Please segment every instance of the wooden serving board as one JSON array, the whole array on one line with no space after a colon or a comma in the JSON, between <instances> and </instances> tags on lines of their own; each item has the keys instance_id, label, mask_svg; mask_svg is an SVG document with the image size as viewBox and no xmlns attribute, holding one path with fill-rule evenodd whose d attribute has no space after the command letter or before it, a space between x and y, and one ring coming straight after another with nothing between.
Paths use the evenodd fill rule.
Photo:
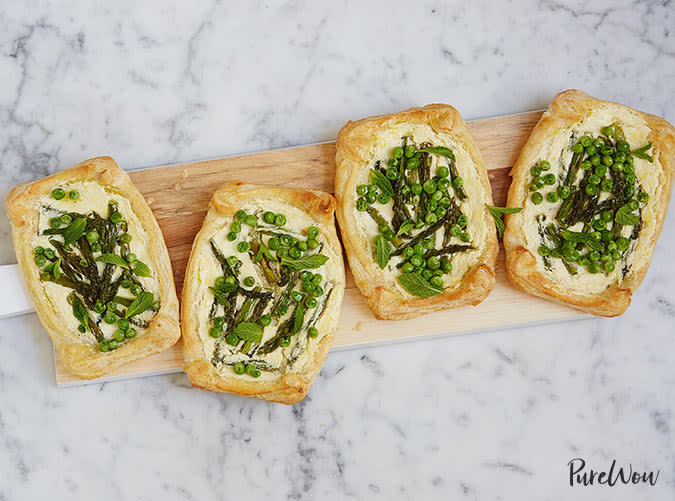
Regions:
<instances>
[{"instance_id":1,"label":"wooden serving board","mask_svg":"<svg viewBox=\"0 0 675 501\"><path fill-rule=\"evenodd\" d=\"M335 143L331 142L212 160L161 167L130 172L132 180L147 199L162 229L172 262L177 291L180 297L185 270L193 239L200 227L212 194L219 185L227 181L239 180L251 183L280 185L298 188L312 188L333 192ZM503 251L498 260L496 288L480 306L441 311L405 321L390 321L376 320L355 286L345 258L347 272L346 289L334 349L364 346L451 334L473 332L589 317L575 310L533 297L515 290L506 280ZM469 129L481 152L489 173L495 205L504 206L510 180L508 172L542 112L538 111L468 122ZM92 382L167 373L180 371L183 364L181 342L164 352L128 365L112 374ZM59 385L85 384L93 381L81 381L68 372L56 357L56 380Z\"/></svg>"}]
</instances>

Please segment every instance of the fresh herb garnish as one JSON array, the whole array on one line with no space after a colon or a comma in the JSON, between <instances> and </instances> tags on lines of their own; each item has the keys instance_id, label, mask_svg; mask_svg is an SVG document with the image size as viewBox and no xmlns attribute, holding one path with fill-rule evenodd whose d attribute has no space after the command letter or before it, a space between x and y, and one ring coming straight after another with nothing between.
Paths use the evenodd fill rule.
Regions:
<instances>
[{"instance_id":1,"label":"fresh herb garnish","mask_svg":"<svg viewBox=\"0 0 675 501\"><path fill-rule=\"evenodd\" d=\"M262 338L262 330L261 326L256 323L250 322L241 322L234 327L233 332L238 338L254 343L259 343Z\"/></svg>"},{"instance_id":2,"label":"fresh herb garnish","mask_svg":"<svg viewBox=\"0 0 675 501\"><path fill-rule=\"evenodd\" d=\"M420 273L414 272L404 272L398 276L398 280L407 292L418 297L425 298L431 297L439 294L443 292L443 288L436 285L432 284L427 280L422 277Z\"/></svg>"},{"instance_id":3,"label":"fresh herb garnish","mask_svg":"<svg viewBox=\"0 0 675 501\"><path fill-rule=\"evenodd\" d=\"M381 190L382 193L390 197L393 196L394 192L392 185L389 179L383 174L378 170L373 169L371 172L371 183Z\"/></svg>"},{"instance_id":4,"label":"fresh herb garnish","mask_svg":"<svg viewBox=\"0 0 675 501\"><path fill-rule=\"evenodd\" d=\"M291 270L298 271L309 269L313 269L321 267L328 259L326 255L319 254L306 256L295 259L283 257L281 259L281 264Z\"/></svg>"},{"instance_id":5,"label":"fresh herb garnish","mask_svg":"<svg viewBox=\"0 0 675 501\"><path fill-rule=\"evenodd\" d=\"M154 297L153 293L149 292L141 292L132 302L129 306L125 314L125 318L129 318L141 314L147 310L151 307L154 301Z\"/></svg>"},{"instance_id":6,"label":"fresh herb garnish","mask_svg":"<svg viewBox=\"0 0 675 501\"><path fill-rule=\"evenodd\" d=\"M441 146L433 146L425 148L421 149L418 149L417 152L423 152L435 154L448 158L455 161L455 156L453 152L449 148Z\"/></svg>"},{"instance_id":7,"label":"fresh herb garnish","mask_svg":"<svg viewBox=\"0 0 675 501\"><path fill-rule=\"evenodd\" d=\"M136 275L143 277L150 277L151 275L151 271L149 267L144 263L140 261L137 260L133 262L133 270Z\"/></svg>"},{"instance_id":8,"label":"fresh herb garnish","mask_svg":"<svg viewBox=\"0 0 675 501\"><path fill-rule=\"evenodd\" d=\"M124 268L129 269L128 263L119 255L111 253L105 253L107 254L102 254L96 257L94 261L101 262L116 265Z\"/></svg>"},{"instance_id":9,"label":"fresh herb garnish","mask_svg":"<svg viewBox=\"0 0 675 501\"><path fill-rule=\"evenodd\" d=\"M490 212L494 219L499 238L502 238L505 230L505 226L502 217L505 214L513 214L521 212L523 208L512 208L498 207L487 205Z\"/></svg>"},{"instance_id":10,"label":"fresh herb garnish","mask_svg":"<svg viewBox=\"0 0 675 501\"><path fill-rule=\"evenodd\" d=\"M636 225L640 223L640 217L636 214L634 214L632 210L628 204L627 204L620 207L617 211L614 217L614 221L618 224L628 226L632 226Z\"/></svg>"},{"instance_id":11,"label":"fresh herb garnish","mask_svg":"<svg viewBox=\"0 0 675 501\"><path fill-rule=\"evenodd\" d=\"M78 240L84 233L86 227L87 221L84 217L79 217L74 220L70 224L65 230L63 235L64 237L64 244L66 247L72 244Z\"/></svg>"},{"instance_id":12,"label":"fresh herb garnish","mask_svg":"<svg viewBox=\"0 0 675 501\"><path fill-rule=\"evenodd\" d=\"M375 242L376 246L375 251L375 259L380 269L385 269L386 266L390 258L392 248L391 243L384 238L382 234L378 234L375 238Z\"/></svg>"}]
</instances>

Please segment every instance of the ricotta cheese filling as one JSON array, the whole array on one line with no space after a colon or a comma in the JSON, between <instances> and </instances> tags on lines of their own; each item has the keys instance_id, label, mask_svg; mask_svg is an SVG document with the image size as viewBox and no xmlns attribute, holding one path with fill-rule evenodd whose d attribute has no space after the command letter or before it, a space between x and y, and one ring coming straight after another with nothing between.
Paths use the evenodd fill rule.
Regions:
<instances>
[{"instance_id":1,"label":"ricotta cheese filling","mask_svg":"<svg viewBox=\"0 0 675 501\"><path fill-rule=\"evenodd\" d=\"M319 342L327 335L337 320L334 313L338 294L333 294L333 288L338 282L336 262L341 258L329 245L308 214L275 198L244 203L235 216L222 218L208 245L198 249L194 261L199 288L198 295L195 299L198 313L198 334L202 342L204 355L221 373L270 381L285 373L302 372L312 361Z\"/></svg>"},{"instance_id":2,"label":"ricotta cheese filling","mask_svg":"<svg viewBox=\"0 0 675 501\"><path fill-rule=\"evenodd\" d=\"M144 333L160 305L156 298L159 288L158 279L153 270L147 234L127 198L110 188L93 181L82 181L63 184L51 192L40 197L36 205L37 230L31 241L40 275L45 300L57 315L65 328L78 336L82 343L97 343L102 352L114 350L131 339Z\"/></svg>"},{"instance_id":3,"label":"ricotta cheese filling","mask_svg":"<svg viewBox=\"0 0 675 501\"><path fill-rule=\"evenodd\" d=\"M605 105L588 114L583 120L568 128L558 130L541 143L529 177L528 194L522 211L523 231L528 248L536 257L537 269L567 289L586 294L601 292L610 286L621 283L630 272L634 262L646 251L639 246L640 239L649 239L655 230L654 211L658 203L657 197L661 167L648 139L650 130L643 118L624 107Z\"/></svg>"},{"instance_id":4,"label":"ricotta cheese filling","mask_svg":"<svg viewBox=\"0 0 675 501\"><path fill-rule=\"evenodd\" d=\"M466 149L449 134L440 133L423 124L400 124L378 132L369 154L371 169L364 169L357 182L356 217L357 230L386 280L397 287L402 294L427 297L459 286L465 274L479 262L488 231L494 231L485 218L485 201L478 171Z\"/></svg>"}]
</instances>

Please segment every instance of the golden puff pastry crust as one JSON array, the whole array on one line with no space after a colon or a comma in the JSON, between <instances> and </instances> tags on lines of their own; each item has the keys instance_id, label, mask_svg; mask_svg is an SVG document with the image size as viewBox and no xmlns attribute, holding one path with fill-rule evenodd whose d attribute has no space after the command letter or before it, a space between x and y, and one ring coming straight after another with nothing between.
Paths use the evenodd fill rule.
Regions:
<instances>
[{"instance_id":1,"label":"golden puff pastry crust","mask_svg":"<svg viewBox=\"0 0 675 501\"><path fill-rule=\"evenodd\" d=\"M675 164L675 128L660 117L638 111L623 105L598 99L578 90L568 90L558 94L533 130L511 171L512 181L508 194L507 207L526 207L520 213L506 215L504 240L507 274L512 283L525 292L596 315L612 317L622 314L630 304L632 294L641 283L648 269L653 251L663 224L670 198ZM642 210L643 220L637 243L630 256L630 267L625 276L593 288L583 283L590 276L583 271L574 282L570 277L561 277L549 272L542 267L536 248L524 230L528 223L528 207L532 207L528 190L530 169L542 156L546 143L557 137L569 137L570 133L581 134L598 133L599 127L616 122L625 132L640 140L640 144L630 145L636 148L652 142L653 163L636 159L636 174L650 198Z\"/></svg>"},{"instance_id":2,"label":"golden puff pastry crust","mask_svg":"<svg viewBox=\"0 0 675 501\"><path fill-rule=\"evenodd\" d=\"M337 201L337 215L343 242L355 282L376 317L382 319L407 319L438 310L480 304L494 288L496 259L498 252L498 243L493 221L487 206L492 204L491 188L482 158L459 112L451 105L433 104L388 115L371 117L348 123L342 128L337 138L335 193ZM450 147L457 156L457 167L464 180L472 213L469 223L481 231L472 242L477 248L461 276L450 286L446 286L442 293L427 298L417 297L404 290L392 275L386 275L374 260L373 249L367 240L372 240L372 234L364 235L357 220L360 216L355 206L358 197L356 190L360 183L369 183L367 173L382 154L401 144L401 135L410 136L414 141Z\"/></svg>"},{"instance_id":3,"label":"golden puff pastry crust","mask_svg":"<svg viewBox=\"0 0 675 501\"><path fill-rule=\"evenodd\" d=\"M85 161L69 169L34 182L17 186L10 193L7 199L7 211L11 222L15 251L37 313L67 369L81 379L90 379L100 377L128 363L164 351L176 343L180 336L178 320L178 304L168 252L160 229L147 203L125 172L109 157L97 157ZM85 183L102 187L105 191L127 200L147 239L146 253L148 257L147 264L156 278L157 286L156 296L162 304L146 328L136 337L125 342L116 350L105 352L100 351L94 339L83 338L76 330L68 328L66 319L74 314L58 307L58 303L50 300L40 276L40 268L35 265L32 240L38 231L39 206L41 198L57 187L77 183Z\"/></svg>"},{"instance_id":4,"label":"golden puff pastry crust","mask_svg":"<svg viewBox=\"0 0 675 501\"><path fill-rule=\"evenodd\" d=\"M345 279L341 247L336 233L334 220L335 200L330 194L316 190L306 190L228 182L221 186L214 194L209 205L209 209L201 228L194 241L187 268L182 296L181 318L185 364L184 369L194 387L210 391L235 393L290 405L299 402L307 395L310 386L318 374L332 344L337 328L337 323L344 293ZM223 270L213 271L217 264L210 247L211 242L221 236L220 244L224 255L228 254L224 236L228 232L237 212L243 208L262 217L263 212L271 208L287 215L287 224L279 230L292 233L303 239L305 229L310 225L318 229L321 253L329 258L320 270L331 285L324 284L327 292L330 285L330 294L323 294L326 300L319 317L314 323L320 334L311 340L307 335L308 321L301 332L295 334L290 348L279 348L271 354L280 358L279 368L273 372L263 370L263 375L256 378L233 372L232 363L215 362L215 348L209 344L208 325L205 307L212 299L207 289L213 285L214 274L221 275ZM242 260L242 270L249 266L247 273L255 274L251 258L232 247L230 254ZM307 341L299 362L288 363L296 343L300 343L300 335ZM286 319L273 316L271 306L263 311L273 317L271 328L277 327ZM284 288L266 284L274 292L273 305ZM303 218L303 223L295 229L297 217ZM245 361L252 364L257 354ZM227 347L222 338L220 347ZM260 346L270 339L263 338ZM274 228L257 226L262 230Z\"/></svg>"}]
</instances>

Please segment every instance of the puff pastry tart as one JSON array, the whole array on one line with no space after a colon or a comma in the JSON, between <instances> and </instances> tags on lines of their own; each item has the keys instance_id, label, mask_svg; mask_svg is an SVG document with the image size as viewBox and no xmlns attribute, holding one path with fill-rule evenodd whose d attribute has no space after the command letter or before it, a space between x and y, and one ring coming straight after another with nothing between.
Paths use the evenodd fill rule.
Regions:
<instances>
[{"instance_id":1,"label":"puff pastry tart","mask_svg":"<svg viewBox=\"0 0 675 501\"><path fill-rule=\"evenodd\" d=\"M333 340L343 296L345 281L341 250L334 226L334 199L328 193L227 182L214 193L202 227L194 242L186 273L181 312L186 372L193 385L204 390L235 393L288 404L303 400L321 367Z\"/></svg>"},{"instance_id":2,"label":"puff pastry tart","mask_svg":"<svg viewBox=\"0 0 675 501\"><path fill-rule=\"evenodd\" d=\"M498 248L494 224L488 207L492 202L490 185L482 159L459 113L452 106L435 104L390 115L373 117L349 123L340 131L337 142L335 191L338 203L337 216L354 280L376 316L383 319L404 319L441 309L480 303L493 289L495 282L495 264Z\"/></svg>"},{"instance_id":3,"label":"puff pastry tart","mask_svg":"<svg viewBox=\"0 0 675 501\"><path fill-rule=\"evenodd\" d=\"M630 303L632 294L644 278L665 216L671 193L675 155L675 129L663 119L637 111L622 105L597 99L577 90L569 90L557 95L532 132L511 173L513 178L508 194L508 207L523 207L521 212L507 216L504 240L508 276L515 285L534 295L572 306L596 315L615 316L624 312Z\"/></svg>"},{"instance_id":4,"label":"puff pastry tart","mask_svg":"<svg viewBox=\"0 0 675 501\"><path fill-rule=\"evenodd\" d=\"M168 253L160 230L147 204L124 171L109 156L88 160L70 169L32 183L15 187L7 198L7 210L12 226L15 251L38 315L66 366L73 374L85 379L99 377L127 363L163 351L175 343L180 336L178 321L178 305Z\"/></svg>"}]
</instances>

